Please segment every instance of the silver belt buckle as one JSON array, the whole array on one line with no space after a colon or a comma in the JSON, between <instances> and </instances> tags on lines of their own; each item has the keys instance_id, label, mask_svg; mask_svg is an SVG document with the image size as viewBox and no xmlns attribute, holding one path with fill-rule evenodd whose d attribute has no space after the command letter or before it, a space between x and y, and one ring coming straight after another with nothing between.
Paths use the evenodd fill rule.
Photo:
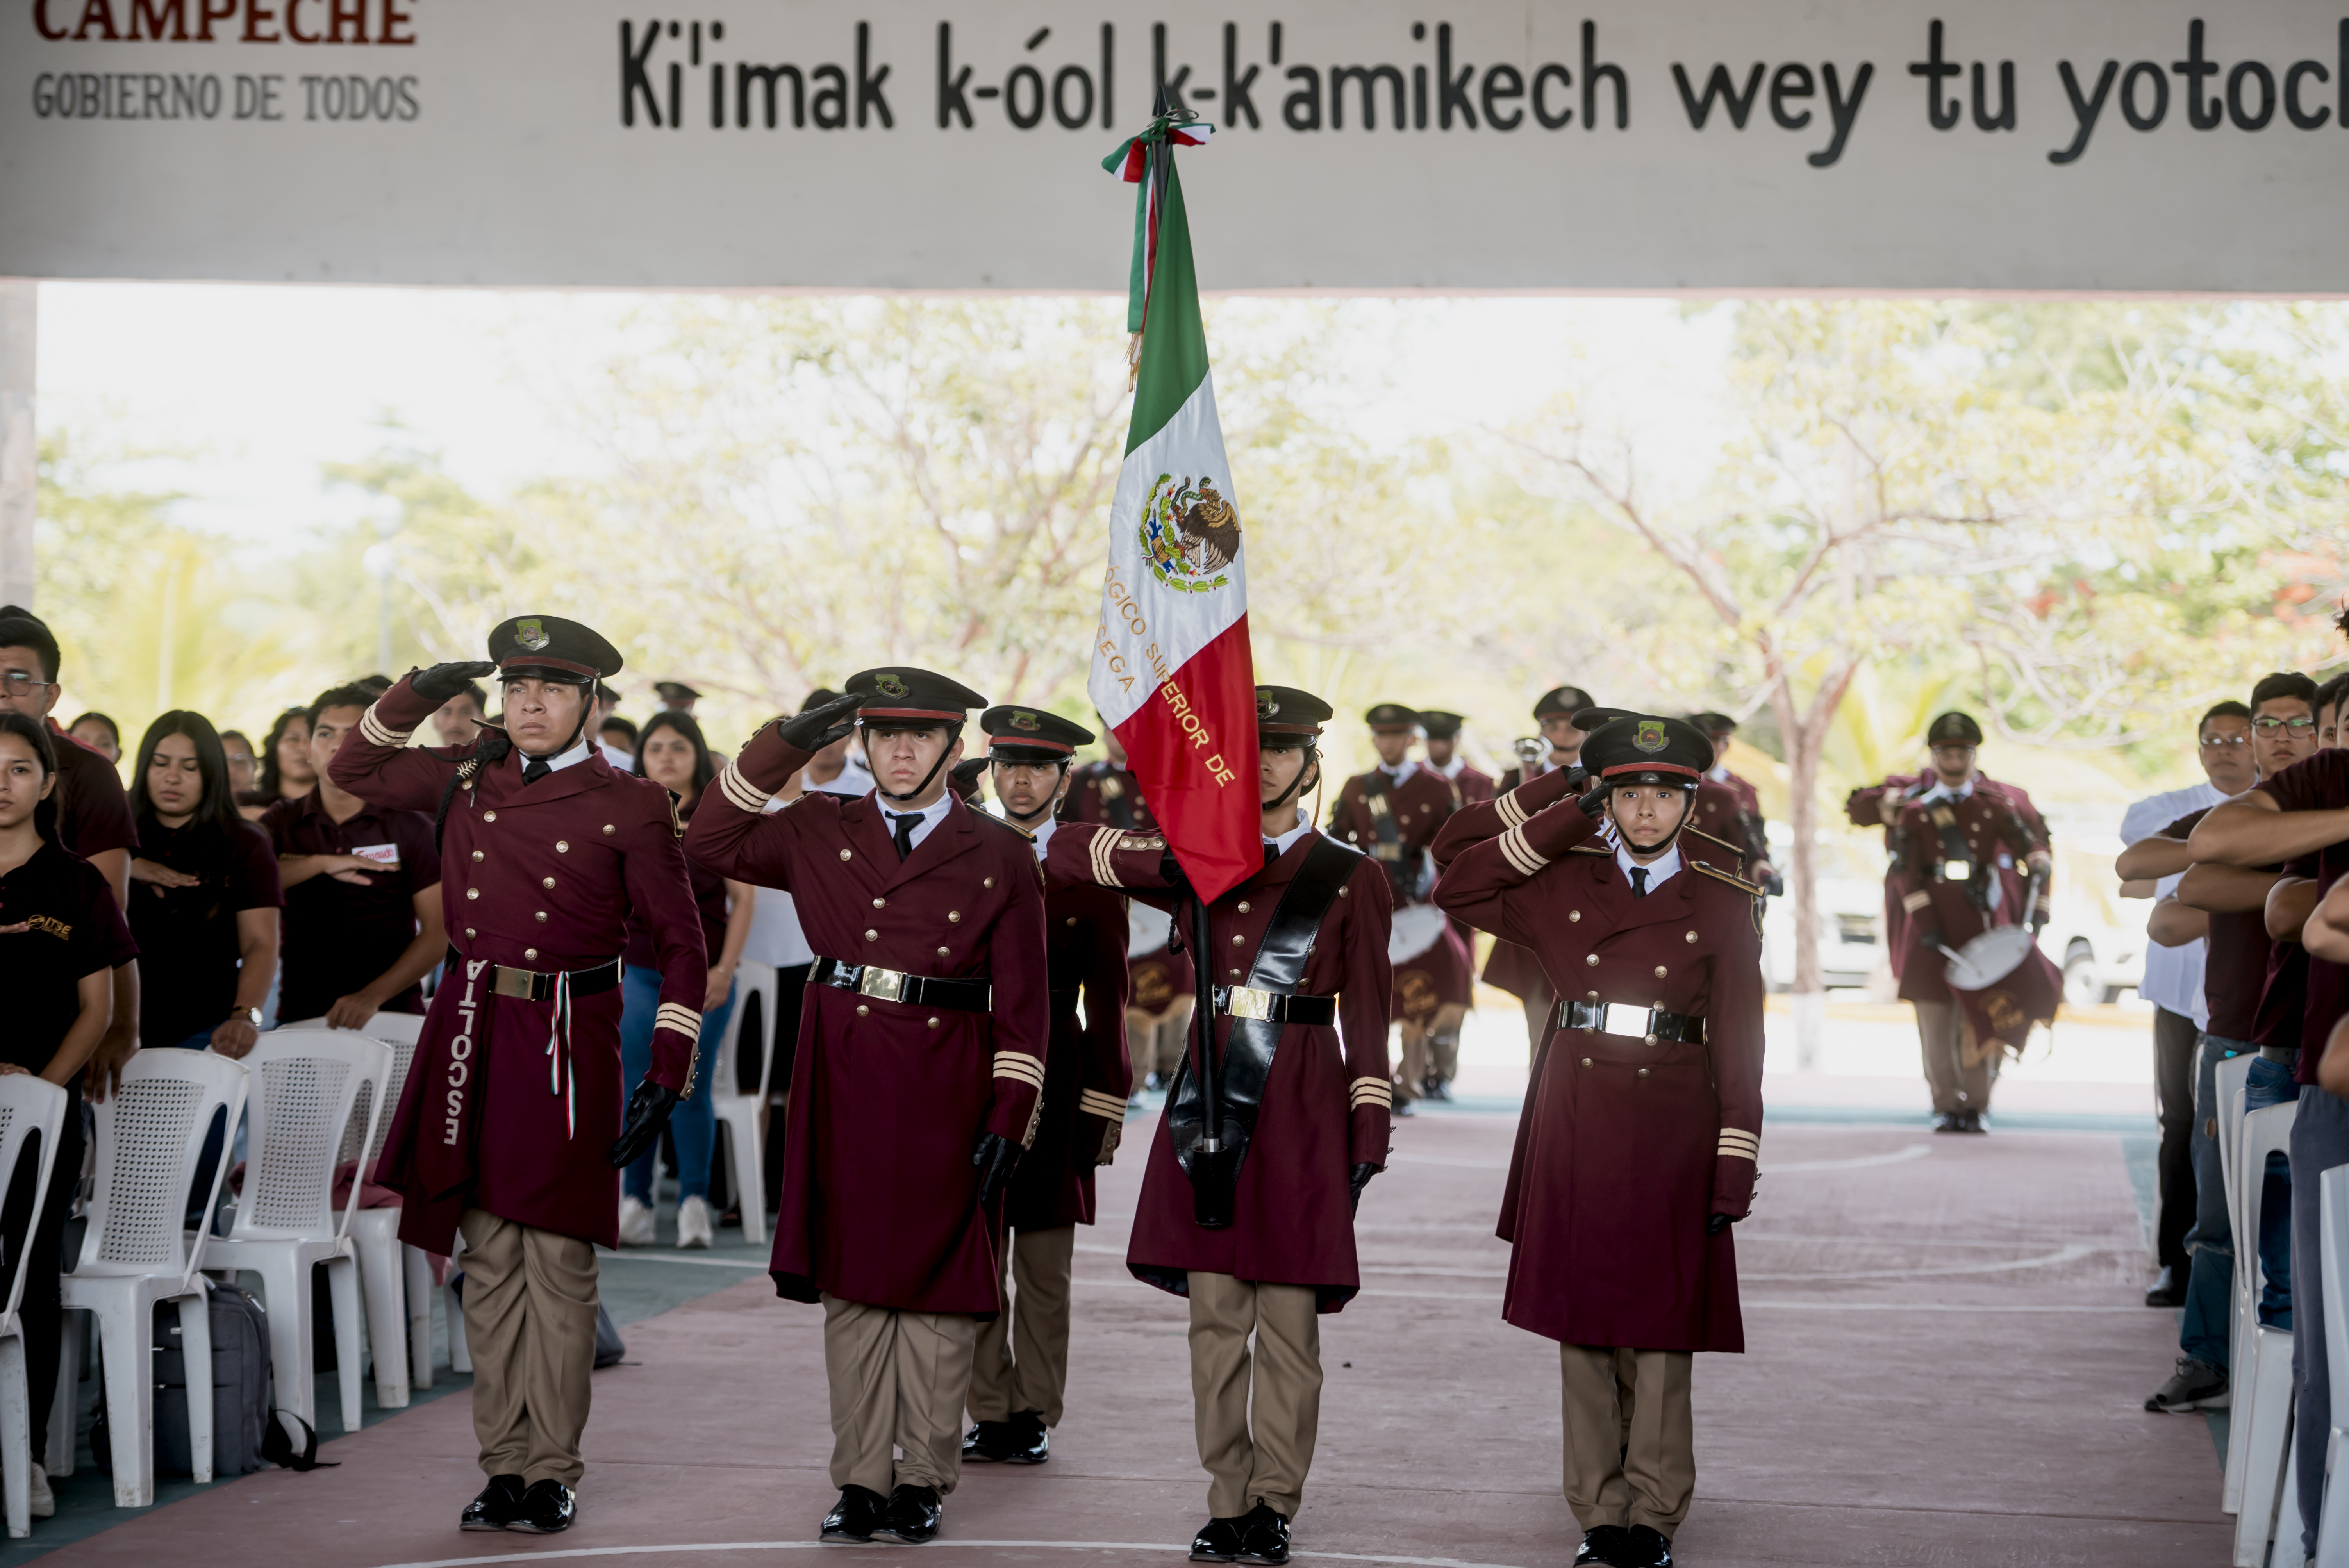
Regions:
<instances>
[{"instance_id":1,"label":"silver belt buckle","mask_svg":"<svg viewBox=\"0 0 2349 1568\"><path fill-rule=\"evenodd\" d=\"M1276 994L1265 989L1241 985L1227 988L1224 1010L1226 1016L1250 1020L1269 1021L1273 1016Z\"/></svg>"},{"instance_id":2,"label":"silver belt buckle","mask_svg":"<svg viewBox=\"0 0 2349 1568\"><path fill-rule=\"evenodd\" d=\"M1950 882L1971 882L1973 872L1973 865L1969 860L1945 860L1941 869L1942 880Z\"/></svg>"},{"instance_id":3,"label":"silver belt buckle","mask_svg":"<svg viewBox=\"0 0 2349 1568\"><path fill-rule=\"evenodd\" d=\"M1599 1032L1632 1037L1643 1037L1649 1035L1650 1012L1627 1004L1611 1004L1601 1005Z\"/></svg>"},{"instance_id":4,"label":"silver belt buckle","mask_svg":"<svg viewBox=\"0 0 2349 1568\"><path fill-rule=\"evenodd\" d=\"M907 976L905 973L867 965L863 968L856 989L860 995L893 1001L901 1001Z\"/></svg>"}]
</instances>

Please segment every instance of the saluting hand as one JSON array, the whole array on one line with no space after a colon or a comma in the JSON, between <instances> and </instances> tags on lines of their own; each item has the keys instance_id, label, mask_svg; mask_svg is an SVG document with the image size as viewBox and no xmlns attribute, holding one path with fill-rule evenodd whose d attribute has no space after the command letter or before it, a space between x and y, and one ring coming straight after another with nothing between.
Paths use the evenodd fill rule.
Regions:
<instances>
[{"instance_id":1,"label":"saluting hand","mask_svg":"<svg viewBox=\"0 0 2349 1568\"><path fill-rule=\"evenodd\" d=\"M778 738L795 749L812 754L846 737L854 727L855 717L864 698L852 693L794 717L776 721Z\"/></svg>"},{"instance_id":2,"label":"saluting hand","mask_svg":"<svg viewBox=\"0 0 2349 1568\"><path fill-rule=\"evenodd\" d=\"M467 686L494 674L498 665L489 661L442 662L421 671L411 669L409 679L412 692L437 703L444 703L464 691Z\"/></svg>"}]
</instances>

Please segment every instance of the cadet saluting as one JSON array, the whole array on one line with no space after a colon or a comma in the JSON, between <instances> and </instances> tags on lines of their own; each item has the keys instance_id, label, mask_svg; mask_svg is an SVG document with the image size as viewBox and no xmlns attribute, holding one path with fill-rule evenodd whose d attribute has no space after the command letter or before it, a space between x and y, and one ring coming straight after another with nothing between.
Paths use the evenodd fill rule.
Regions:
<instances>
[{"instance_id":1,"label":"cadet saluting","mask_svg":"<svg viewBox=\"0 0 2349 1568\"><path fill-rule=\"evenodd\" d=\"M980 1330L968 1405L975 1425L964 1439L964 1461L1043 1463L1049 1457L1048 1431L1061 1421L1067 1373L1074 1226L1094 1222L1094 1170L1113 1158L1125 1116L1132 1075L1121 1021L1126 1000L1127 913L1123 898L1095 884L1073 884L1052 889L1046 903L1051 1015L1050 1047L1035 1135L1013 1176L1005 1217L1014 1234L1003 1264L1017 1290L1013 1306ZM1049 711L999 706L980 717L995 793L1007 821L1032 837L1039 860L1048 851L1074 748L1093 741L1092 733Z\"/></svg>"},{"instance_id":2,"label":"cadet saluting","mask_svg":"<svg viewBox=\"0 0 2349 1568\"><path fill-rule=\"evenodd\" d=\"M1210 1520L1191 1543L1192 1561L1283 1563L1317 1438L1321 1377L1317 1313L1339 1311L1360 1289L1351 1216L1364 1185L1385 1163L1389 1135L1389 881L1375 861L1315 831L1295 803L1319 779L1318 735L1332 711L1318 698L1287 687L1257 687L1264 871L1213 902L1202 972L1214 989L1220 1151L1207 1142L1196 1061L1184 1058L1150 1150L1130 1243L1127 1267L1138 1279L1188 1299L1195 1430L1201 1462L1210 1474ZM1182 930L1194 932L1196 914L1160 837L1064 822L1047 851L1052 882L1096 882L1182 913Z\"/></svg>"},{"instance_id":3,"label":"cadet saluting","mask_svg":"<svg viewBox=\"0 0 2349 1568\"><path fill-rule=\"evenodd\" d=\"M543 616L507 620L490 634L492 662L445 664L407 676L378 698L329 765L334 783L379 808L438 810L443 826L441 889L451 952L386 1141L379 1181L403 1192L402 1240L434 1253L464 1236L464 1327L474 1365L473 1413L488 1485L461 1513L461 1529L553 1532L572 1523L595 1347L598 1273L593 1245L616 1246L617 1171L650 1147L691 1079L707 979L704 946L669 797L659 786L613 769L591 744L592 686L621 669L621 657L602 636L573 622ZM651 931L663 982L650 1068L622 1115L620 958L631 914ZM494 673L502 688L502 722L461 748L409 748L412 731L471 681Z\"/></svg>"},{"instance_id":4,"label":"cadet saluting","mask_svg":"<svg viewBox=\"0 0 2349 1568\"><path fill-rule=\"evenodd\" d=\"M968 713L985 699L942 675L897 666L853 676L843 697L761 729L719 775L687 831L688 852L719 874L790 892L814 959L802 1004L771 1271L782 1297L822 1305L834 1444L830 1473L842 1496L821 1525L823 1541L931 1540L960 1471L963 1408L981 1318L1000 1313L1000 1199L1037 1122L1049 1032L1043 883L1028 836L968 806L947 787ZM876 789L857 800L808 792L777 813L764 814L772 792L859 723Z\"/></svg>"},{"instance_id":5,"label":"cadet saluting","mask_svg":"<svg viewBox=\"0 0 2349 1568\"><path fill-rule=\"evenodd\" d=\"M1686 723L1645 716L1613 718L1590 734L1581 755L1597 785L1578 800L1545 779L1519 795L1526 814L1498 837L1462 851L1437 886L1437 902L1479 927L1532 946L1562 997L1556 1030L1529 1086L1498 1233L1515 1244L1503 1312L1506 1321L1560 1342L1566 1496L1586 1535L1577 1563L1663 1568L1693 1492L1691 1353L1744 1349L1729 1224L1749 1212L1758 1151L1763 1053L1758 888L1681 853L1678 840L1700 775L1713 764L1710 741ZM1613 821L1616 848L1599 841L1601 820Z\"/></svg>"}]
</instances>

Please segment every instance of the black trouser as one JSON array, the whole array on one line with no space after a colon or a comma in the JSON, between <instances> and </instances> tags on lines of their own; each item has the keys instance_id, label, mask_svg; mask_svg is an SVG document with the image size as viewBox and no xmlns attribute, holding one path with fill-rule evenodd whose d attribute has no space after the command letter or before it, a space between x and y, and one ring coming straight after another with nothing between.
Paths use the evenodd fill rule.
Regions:
<instances>
[{"instance_id":1,"label":"black trouser","mask_svg":"<svg viewBox=\"0 0 2349 1568\"><path fill-rule=\"evenodd\" d=\"M2185 1238L2196 1217L2197 1190L2189 1147L2194 1118L2194 1068L2199 1032L2192 1018L2158 1006L2154 1025L2155 1078L2160 1140L2158 1160L2158 1203L2156 1231L2158 1266L2175 1269L2181 1283L2189 1266Z\"/></svg>"},{"instance_id":2,"label":"black trouser","mask_svg":"<svg viewBox=\"0 0 2349 1568\"><path fill-rule=\"evenodd\" d=\"M795 1063L796 1038L800 1027L804 991L812 965L778 966L776 1016L771 1022L771 1061L768 1080L768 1119L763 1147L762 1170L767 1213L771 1217L779 1209L787 1117L785 1104Z\"/></svg>"},{"instance_id":3,"label":"black trouser","mask_svg":"<svg viewBox=\"0 0 2349 1568\"><path fill-rule=\"evenodd\" d=\"M38 1166L38 1140L28 1140L0 1210L0 1235L5 1235L7 1258L22 1260L28 1271L20 1306L35 1462L50 1464L45 1449L48 1417L59 1374L62 1313L59 1283L63 1232L79 1179L85 1145L82 1102L78 1088L70 1090L50 1184L37 1223L32 1223L31 1209Z\"/></svg>"}]
</instances>

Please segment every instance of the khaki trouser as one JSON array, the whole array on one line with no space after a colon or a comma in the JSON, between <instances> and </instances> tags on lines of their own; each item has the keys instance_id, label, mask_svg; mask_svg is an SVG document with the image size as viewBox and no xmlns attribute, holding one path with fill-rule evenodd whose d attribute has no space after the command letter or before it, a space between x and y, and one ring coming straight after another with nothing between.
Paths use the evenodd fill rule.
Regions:
<instances>
[{"instance_id":1,"label":"khaki trouser","mask_svg":"<svg viewBox=\"0 0 2349 1568\"><path fill-rule=\"evenodd\" d=\"M826 1294L821 1297L825 1313L824 1354L830 1393L830 1418L835 1439L830 1469L833 1487L857 1485L886 1497L896 1484L934 1487L942 1493L952 1492L959 1478L963 1399L969 1384L978 1324L973 1315L895 1310L851 1302ZM903 1460L893 1460L893 1446L903 1452Z\"/></svg>"},{"instance_id":2,"label":"khaki trouser","mask_svg":"<svg viewBox=\"0 0 2349 1568\"><path fill-rule=\"evenodd\" d=\"M1441 1082L1448 1084L1456 1078L1464 1008L1449 1007L1445 1011L1460 1015L1448 1018L1440 1013L1428 1036L1429 1069L1431 1076Z\"/></svg>"},{"instance_id":3,"label":"khaki trouser","mask_svg":"<svg viewBox=\"0 0 2349 1568\"><path fill-rule=\"evenodd\" d=\"M1646 1524L1670 1538L1688 1513L1695 1480L1691 1398L1692 1354L1560 1345L1564 1436L1564 1492L1581 1529Z\"/></svg>"},{"instance_id":4,"label":"khaki trouser","mask_svg":"<svg viewBox=\"0 0 2349 1568\"><path fill-rule=\"evenodd\" d=\"M1127 1008L1124 1018L1134 1092L1139 1093L1153 1071L1169 1079L1186 1051L1195 997L1187 994L1174 998L1163 1015L1154 1015L1136 1008Z\"/></svg>"},{"instance_id":5,"label":"khaki trouser","mask_svg":"<svg viewBox=\"0 0 2349 1568\"><path fill-rule=\"evenodd\" d=\"M522 1476L527 1483L551 1479L575 1490L585 1470L580 1442L590 1408L598 1298L596 1258L590 1242L524 1225L475 1208L461 1214L464 1330L473 1365L472 1409L484 1474Z\"/></svg>"},{"instance_id":6,"label":"khaki trouser","mask_svg":"<svg viewBox=\"0 0 2349 1568\"><path fill-rule=\"evenodd\" d=\"M1005 1251L1005 1276L1011 1284L1010 1306L991 1322L978 1326L968 1408L974 1420L1001 1421L1017 1412L1037 1412L1047 1428L1056 1428L1061 1418L1068 1363L1074 1224L1038 1230L1017 1229Z\"/></svg>"},{"instance_id":7,"label":"khaki trouser","mask_svg":"<svg viewBox=\"0 0 2349 1568\"><path fill-rule=\"evenodd\" d=\"M1316 1443L1321 1386L1316 1292L1308 1286L1243 1282L1230 1275L1195 1271L1188 1273L1189 1336L1197 1445L1202 1464L1211 1476L1208 1502L1211 1517L1232 1518L1247 1512L1259 1499L1285 1516L1296 1518Z\"/></svg>"},{"instance_id":8,"label":"khaki trouser","mask_svg":"<svg viewBox=\"0 0 2349 1568\"><path fill-rule=\"evenodd\" d=\"M1936 1113L1988 1110L1994 1077L1995 1056L1987 1055L1971 1067L1964 1062L1964 1022L1962 1010L1954 1001L1944 1003L1920 1001L1914 1003L1924 1071Z\"/></svg>"}]
</instances>

